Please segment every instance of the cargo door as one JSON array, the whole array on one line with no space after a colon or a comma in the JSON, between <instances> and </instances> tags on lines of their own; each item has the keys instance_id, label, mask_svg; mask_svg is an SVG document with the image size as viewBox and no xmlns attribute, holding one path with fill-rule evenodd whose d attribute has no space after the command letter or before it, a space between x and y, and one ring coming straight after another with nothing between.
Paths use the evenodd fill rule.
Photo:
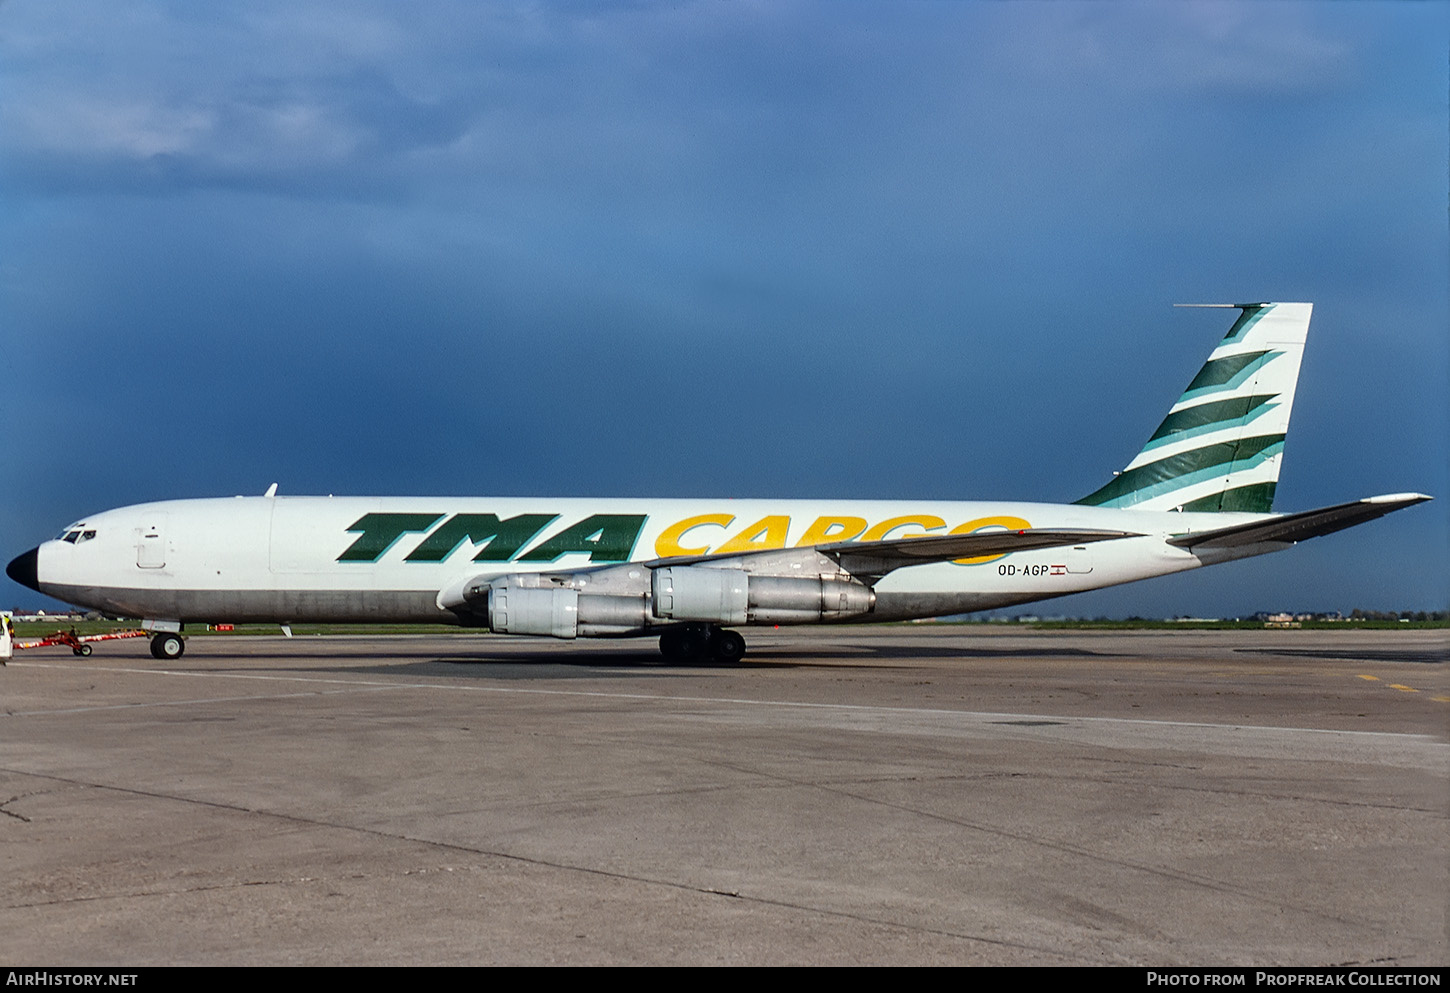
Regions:
<instances>
[{"instance_id":1,"label":"cargo door","mask_svg":"<svg viewBox=\"0 0 1450 993\"><path fill-rule=\"evenodd\" d=\"M145 569L161 569L166 566L168 555L166 534L167 514L159 513L151 516L136 529L137 567Z\"/></svg>"}]
</instances>

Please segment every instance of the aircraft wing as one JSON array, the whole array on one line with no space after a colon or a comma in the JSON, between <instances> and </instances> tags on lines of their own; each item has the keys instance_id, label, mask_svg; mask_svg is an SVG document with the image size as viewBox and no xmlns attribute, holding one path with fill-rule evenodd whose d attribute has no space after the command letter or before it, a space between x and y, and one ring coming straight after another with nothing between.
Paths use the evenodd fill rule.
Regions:
<instances>
[{"instance_id":1,"label":"aircraft wing","mask_svg":"<svg viewBox=\"0 0 1450 993\"><path fill-rule=\"evenodd\" d=\"M1270 542L1293 543L1345 529L1386 515L1396 510L1433 499L1425 494L1406 493L1371 497L1352 502L1299 513L1278 516L1250 523L1177 536L1169 539L1169 544L1185 548L1225 548Z\"/></svg>"},{"instance_id":2,"label":"aircraft wing","mask_svg":"<svg viewBox=\"0 0 1450 993\"><path fill-rule=\"evenodd\" d=\"M789 558L794 555L818 553L834 561L844 570L864 582L873 583L889 572L902 567L1026 551L1141 536L1136 532L1096 529L1037 529L985 531L958 535L929 535L866 542L846 541L816 545L808 548L766 549L732 555L696 556L659 559L643 563L646 568L689 565L705 562L716 564L734 559L753 560Z\"/></svg>"},{"instance_id":3,"label":"aircraft wing","mask_svg":"<svg viewBox=\"0 0 1450 993\"><path fill-rule=\"evenodd\" d=\"M898 568L968 558L973 558L1142 536L1134 532L1097 529L1067 529L1037 528L1032 529L986 531L957 535L923 536L868 542L839 542L814 546L817 551L835 560L846 571L859 577L880 577Z\"/></svg>"}]
</instances>

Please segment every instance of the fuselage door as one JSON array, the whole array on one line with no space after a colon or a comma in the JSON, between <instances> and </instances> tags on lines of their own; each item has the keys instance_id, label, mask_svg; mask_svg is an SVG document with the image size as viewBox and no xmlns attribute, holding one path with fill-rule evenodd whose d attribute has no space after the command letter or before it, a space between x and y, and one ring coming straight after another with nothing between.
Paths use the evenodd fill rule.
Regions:
<instances>
[{"instance_id":1,"label":"fuselage door","mask_svg":"<svg viewBox=\"0 0 1450 993\"><path fill-rule=\"evenodd\" d=\"M148 569L159 569L165 567L167 560L166 515L163 513L150 516L136 529L137 545L137 567Z\"/></svg>"}]
</instances>

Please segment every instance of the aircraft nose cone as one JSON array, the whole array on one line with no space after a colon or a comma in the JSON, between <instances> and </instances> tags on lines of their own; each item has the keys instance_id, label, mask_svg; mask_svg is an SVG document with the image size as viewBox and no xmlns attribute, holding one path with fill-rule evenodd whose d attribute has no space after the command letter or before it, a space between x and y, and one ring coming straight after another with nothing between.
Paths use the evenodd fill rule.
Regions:
<instances>
[{"instance_id":1,"label":"aircraft nose cone","mask_svg":"<svg viewBox=\"0 0 1450 993\"><path fill-rule=\"evenodd\" d=\"M38 577L38 548L34 548L13 559L6 567L6 574L14 581L39 592Z\"/></svg>"}]
</instances>

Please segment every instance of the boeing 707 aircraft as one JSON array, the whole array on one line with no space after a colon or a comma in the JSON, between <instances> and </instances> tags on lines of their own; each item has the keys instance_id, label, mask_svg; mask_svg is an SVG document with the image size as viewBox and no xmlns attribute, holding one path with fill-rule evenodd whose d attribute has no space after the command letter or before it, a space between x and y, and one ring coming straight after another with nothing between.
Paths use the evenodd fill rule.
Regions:
<instances>
[{"instance_id":1,"label":"boeing 707 aircraft","mask_svg":"<svg viewBox=\"0 0 1450 993\"><path fill-rule=\"evenodd\" d=\"M563 638L656 635L667 660L739 660L747 646L734 627L923 618L1005 607L1259 555L1371 520L1430 498L1418 493L1383 495L1301 513L1270 513L1312 307L1309 303L1237 303L1238 318L1135 458L1096 490L1071 504L917 501L331 497L259 496L149 503L95 514L8 563L9 577L44 594L114 616L143 618L158 660L182 655L184 624L212 622L444 622L509 634Z\"/></svg>"}]
</instances>

